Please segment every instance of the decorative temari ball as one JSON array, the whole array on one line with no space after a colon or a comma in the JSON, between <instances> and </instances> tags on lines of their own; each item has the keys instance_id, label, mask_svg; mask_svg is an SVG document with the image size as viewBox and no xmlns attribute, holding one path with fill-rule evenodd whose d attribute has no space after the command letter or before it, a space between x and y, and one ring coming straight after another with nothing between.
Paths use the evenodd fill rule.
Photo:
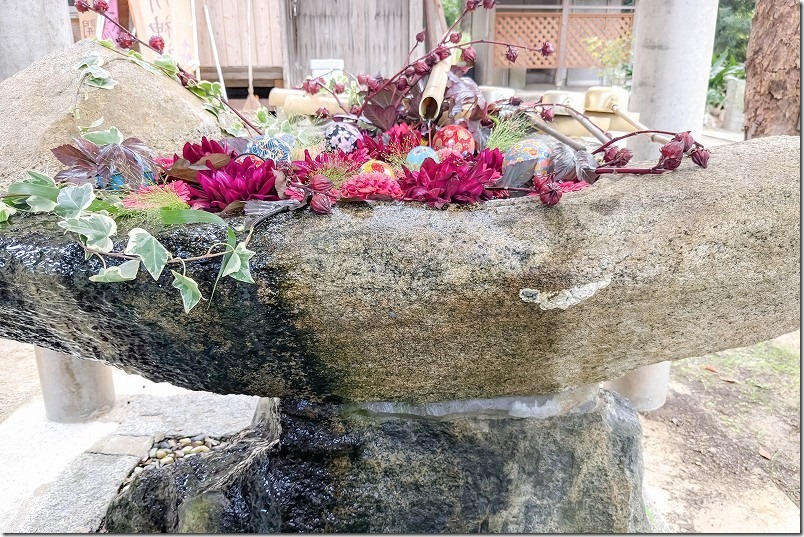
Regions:
<instances>
[{"instance_id":1,"label":"decorative temari ball","mask_svg":"<svg viewBox=\"0 0 804 537\"><path fill-rule=\"evenodd\" d=\"M412 149L406 156L406 162L412 166L420 167L425 159L432 158L436 163L440 162L438 155L434 149L428 146L419 146Z\"/></svg>"},{"instance_id":2,"label":"decorative temari ball","mask_svg":"<svg viewBox=\"0 0 804 537\"><path fill-rule=\"evenodd\" d=\"M326 151L333 151L336 149L340 149L346 153L350 153L356 149L358 141L362 136L359 130L351 124L339 122L333 122L328 125L324 132L324 145Z\"/></svg>"},{"instance_id":3,"label":"decorative temari ball","mask_svg":"<svg viewBox=\"0 0 804 537\"><path fill-rule=\"evenodd\" d=\"M536 161L532 175L536 176L550 173L553 162L553 151L551 146L547 140L543 137L536 137L523 140L514 144L505 154L503 162L503 169L521 162L532 161Z\"/></svg>"},{"instance_id":4,"label":"decorative temari ball","mask_svg":"<svg viewBox=\"0 0 804 537\"><path fill-rule=\"evenodd\" d=\"M291 152L292 144L290 144L283 138L276 136L261 136L250 141L243 152L253 154L265 160L271 159L277 162L291 162Z\"/></svg>"},{"instance_id":5,"label":"decorative temari ball","mask_svg":"<svg viewBox=\"0 0 804 537\"><path fill-rule=\"evenodd\" d=\"M365 162L360 168L361 172L366 173L375 172L382 173L389 176L389 177L394 178L395 174L393 170L390 165L384 162L377 160L372 159Z\"/></svg>"},{"instance_id":6,"label":"decorative temari ball","mask_svg":"<svg viewBox=\"0 0 804 537\"><path fill-rule=\"evenodd\" d=\"M470 131L464 127L457 125L448 125L439 130L432 139L432 148L436 151L443 148L450 148L457 152L462 154L466 152L473 153L475 148L475 142Z\"/></svg>"}]
</instances>

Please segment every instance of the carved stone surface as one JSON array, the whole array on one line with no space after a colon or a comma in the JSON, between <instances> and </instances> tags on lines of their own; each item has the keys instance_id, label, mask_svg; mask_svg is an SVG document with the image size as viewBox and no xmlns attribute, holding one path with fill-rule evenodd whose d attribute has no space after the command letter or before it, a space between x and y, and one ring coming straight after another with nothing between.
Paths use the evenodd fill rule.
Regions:
<instances>
[{"instance_id":1,"label":"carved stone surface","mask_svg":"<svg viewBox=\"0 0 804 537\"><path fill-rule=\"evenodd\" d=\"M378 414L335 405L283 400L278 410L272 400L264 400L259 420L226 450L182 459L171 465L146 471L114 499L106 515L105 530L116 533L190 532L194 533L287 532L406 533L601 533L650 532L642 498L641 433L637 414L618 394L594 390L591 399L564 415L542 419L515 417L505 414L453 414L437 418L400 414Z\"/></svg>"},{"instance_id":2,"label":"carved stone surface","mask_svg":"<svg viewBox=\"0 0 804 537\"><path fill-rule=\"evenodd\" d=\"M800 236L799 139L774 136L716 148L706 171L686 161L680 170L664 175L607 177L582 192L567 194L557 207L545 208L534 198L510 199L440 211L414 204L381 203L337 208L330 217L303 212L280 215L258 229L250 247L258 252L252 262L255 285L224 280L209 308L203 303L187 316L167 274L157 284L144 271L134 283L94 284L86 279L100 267L97 260L84 261L82 250L47 217L16 217L0 228L0 335L78 356L105 360L151 379L199 390L267 396L336 397L353 401L405 401L413 403L544 394L617 377L642 365L694 356L766 340L799 328ZM211 225L167 229L157 235L174 254L199 255L226 235ZM207 298L218 270L217 261L189 267Z\"/></svg>"},{"instance_id":3,"label":"carved stone surface","mask_svg":"<svg viewBox=\"0 0 804 537\"><path fill-rule=\"evenodd\" d=\"M38 59L28 68L0 82L0 119L0 189L24 176L27 169L33 169L53 175L64 167L52 155L50 150L80 135L78 126L86 126L101 118L105 119L99 129L117 128L126 136L138 137L159 152L170 155L180 151L186 140L199 140L203 136L221 138L221 131L214 116L203 108L203 102L174 80L149 72L126 59L124 55L85 39L63 51L59 51ZM80 70L75 67L85 58L96 52L106 61L103 66L118 83L112 90L80 87ZM76 104L80 109L79 117L75 118L68 112Z\"/></svg>"}]
</instances>

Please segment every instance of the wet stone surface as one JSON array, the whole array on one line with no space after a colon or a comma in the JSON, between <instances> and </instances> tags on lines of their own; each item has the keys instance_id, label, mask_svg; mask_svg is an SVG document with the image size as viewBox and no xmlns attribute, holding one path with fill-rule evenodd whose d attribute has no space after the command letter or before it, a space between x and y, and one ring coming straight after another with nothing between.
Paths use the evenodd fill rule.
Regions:
<instances>
[{"instance_id":1,"label":"wet stone surface","mask_svg":"<svg viewBox=\"0 0 804 537\"><path fill-rule=\"evenodd\" d=\"M302 400L263 400L254 426L231 438L227 447L140 472L112 502L101 530L127 533L150 532L347 532L351 533L524 532L630 532L650 530L642 501L642 472L641 433L636 412L618 395L600 390L584 410L550 418L519 418L501 415L429 417L375 414L330 404L316 404Z\"/></svg>"},{"instance_id":2,"label":"wet stone surface","mask_svg":"<svg viewBox=\"0 0 804 537\"><path fill-rule=\"evenodd\" d=\"M210 308L203 303L187 316L167 273L156 283L144 271L134 283L96 284L86 279L101 267L96 259L85 261L79 246L46 216L17 217L0 229L0 337L33 343L72 355L104 360L149 378L196 390L276 397L424 403L466 399L547 394L620 376L636 367L752 344L798 329L800 264L799 139L792 137L769 137L716 148L706 170L691 165L654 179L626 176L601 179L594 187L570 195L548 210L529 197L440 211L414 204L376 203L337 208L332 215L281 214L254 233L252 271L256 286L224 279ZM224 231L211 225L163 229L158 236L174 254L198 255L226 237ZM195 263L190 269L208 298L218 271L218 262Z\"/></svg>"}]
</instances>

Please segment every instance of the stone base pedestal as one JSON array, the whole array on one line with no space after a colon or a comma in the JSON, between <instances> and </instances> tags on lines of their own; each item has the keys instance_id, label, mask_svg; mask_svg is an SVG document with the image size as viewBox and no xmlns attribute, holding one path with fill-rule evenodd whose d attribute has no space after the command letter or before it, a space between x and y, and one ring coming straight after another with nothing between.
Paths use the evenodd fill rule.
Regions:
<instances>
[{"instance_id":1,"label":"stone base pedestal","mask_svg":"<svg viewBox=\"0 0 804 537\"><path fill-rule=\"evenodd\" d=\"M470 533L477 532L530 533L649 532L642 496L641 430L636 412L618 394L589 387L552 396L469 401L416 406L387 403L355 405L316 404L304 401L264 399L252 428L242 432L230 449L178 460L175 464L143 472L126 491L112 501L104 525L109 532L228 532Z\"/></svg>"},{"instance_id":2,"label":"stone base pedestal","mask_svg":"<svg viewBox=\"0 0 804 537\"><path fill-rule=\"evenodd\" d=\"M35 354L47 418L52 421L69 423L87 421L111 409L116 401L111 367L97 361L79 359L71 356L39 347L35 347Z\"/></svg>"}]
</instances>

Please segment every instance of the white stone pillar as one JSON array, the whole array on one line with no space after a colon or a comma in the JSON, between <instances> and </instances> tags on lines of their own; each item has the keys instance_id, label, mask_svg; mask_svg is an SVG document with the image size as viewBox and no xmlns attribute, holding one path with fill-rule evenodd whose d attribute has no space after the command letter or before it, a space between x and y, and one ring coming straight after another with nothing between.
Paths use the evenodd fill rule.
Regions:
<instances>
[{"instance_id":1,"label":"white stone pillar","mask_svg":"<svg viewBox=\"0 0 804 537\"><path fill-rule=\"evenodd\" d=\"M35 60L50 53L69 47L73 42L73 37L67 0L43 0L22 2L18 0L0 0L0 81L26 68Z\"/></svg>"},{"instance_id":2,"label":"white stone pillar","mask_svg":"<svg viewBox=\"0 0 804 537\"><path fill-rule=\"evenodd\" d=\"M111 367L97 361L80 359L36 346L35 353L47 418L52 421L69 423L87 421L111 409L116 401Z\"/></svg>"},{"instance_id":3,"label":"white stone pillar","mask_svg":"<svg viewBox=\"0 0 804 537\"><path fill-rule=\"evenodd\" d=\"M696 139L700 136L704 120L705 106L717 18L718 0L640 0L637 5L635 19L635 43L632 87L629 110L640 113L640 121L651 128L676 132L690 130ZM659 159L658 145L649 141L646 137L637 137L630 140L628 145L635 153L634 161Z\"/></svg>"}]
</instances>

